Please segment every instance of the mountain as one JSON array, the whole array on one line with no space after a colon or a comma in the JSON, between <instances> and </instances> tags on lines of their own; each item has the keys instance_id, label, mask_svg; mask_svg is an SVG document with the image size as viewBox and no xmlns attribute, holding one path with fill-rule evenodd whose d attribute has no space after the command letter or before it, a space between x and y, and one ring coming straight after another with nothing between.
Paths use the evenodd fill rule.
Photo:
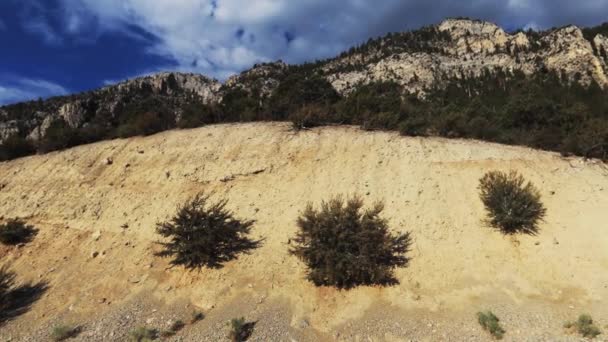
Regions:
<instances>
[{"instance_id":1,"label":"mountain","mask_svg":"<svg viewBox=\"0 0 608 342\"><path fill-rule=\"evenodd\" d=\"M582 126L588 119L567 118L580 123L573 126L546 122L545 118L529 127L518 127L519 121L506 128L495 113L475 121L486 131L491 129L483 120L500 125L496 129L508 132L507 136L486 137L481 134L442 129L435 119L448 115L435 104L453 103L467 118L460 126L472 127L470 108L461 109L469 104L458 103L454 92L476 102L506 96L528 104L522 111L546 112L558 118L577 110L584 118L608 121L602 113L605 103L589 102L608 88L608 25L582 29L571 26L540 32L530 30L508 33L493 23L468 19L448 19L439 24L409 32L393 33L352 48L335 58L301 65L287 65L281 61L256 65L222 83L202 75L169 72L138 78L85 93L15 104L0 108L0 161L36 152L45 152L99 140L149 134L176 127L193 127L220 122L271 120L291 120L302 126L332 123L360 124L371 129L398 129L407 134L457 136L486 139L499 142L519 144L603 158L608 150L604 145L603 131L599 132L600 140L579 143ZM529 141L521 137L545 135L553 128L562 131L552 142ZM384 102L371 105L360 113L360 100L348 102L354 93L356 97L381 98ZM521 99L525 94L513 94L514 87L526 89L547 89L533 99ZM429 112L438 111L432 120L406 112L403 108L416 108ZM558 102L551 108L533 103L547 94L555 95L550 99ZM512 108L511 103L487 103L487 108ZM395 97L420 100L395 103ZM514 132L521 128L523 133Z\"/></svg>"}]
</instances>

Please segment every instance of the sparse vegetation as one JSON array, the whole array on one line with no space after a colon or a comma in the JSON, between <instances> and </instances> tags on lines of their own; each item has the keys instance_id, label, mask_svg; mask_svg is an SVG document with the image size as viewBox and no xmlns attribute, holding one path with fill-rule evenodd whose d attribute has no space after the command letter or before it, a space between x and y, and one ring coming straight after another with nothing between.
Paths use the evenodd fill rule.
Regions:
<instances>
[{"instance_id":1,"label":"sparse vegetation","mask_svg":"<svg viewBox=\"0 0 608 342\"><path fill-rule=\"evenodd\" d=\"M169 329L161 331L160 334L161 337L170 337L175 335L176 334L185 327L185 323L180 320L178 320L173 322L169 328Z\"/></svg>"},{"instance_id":2,"label":"sparse vegetation","mask_svg":"<svg viewBox=\"0 0 608 342\"><path fill-rule=\"evenodd\" d=\"M317 285L335 286L341 288L348 288L359 285L388 284L396 282L392 272L395 267L405 267L409 261L405 254L409 251L411 243L410 233L390 234L387 220L379 217L384 208L382 203L376 203L371 209L363 210L363 200L357 195L345 201L340 196L323 203L318 211L310 203L297 221L299 232L293 241L297 244L289 252L300 258L308 267L308 279Z\"/></svg>"},{"instance_id":3,"label":"sparse vegetation","mask_svg":"<svg viewBox=\"0 0 608 342\"><path fill-rule=\"evenodd\" d=\"M490 171L481 178L479 187L481 199L486 208L488 215L488 221L490 225L501 230L504 234L511 234L521 232L532 234L537 232L539 221L543 219L546 214L546 210L540 199L540 193L532 183L526 182L522 176L514 171L507 173L496 171Z\"/></svg>"},{"instance_id":4,"label":"sparse vegetation","mask_svg":"<svg viewBox=\"0 0 608 342\"><path fill-rule=\"evenodd\" d=\"M18 219L10 219L7 223L0 225L0 242L7 245L13 245L30 242L36 234L37 234L38 230L22 221Z\"/></svg>"},{"instance_id":5,"label":"sparse vegetation","mask_svg":"<svg viewBox=\"0 0 608 342\"><path fill-rule=\"evenodd\" d=\"M152 329L145 327L138 327L138 328L131 330L129 334L129 340L132 342L147 342L152 341L158 338L158 332L156 329Z\"/></svg>"},{"instance_id":6,"label":"sparse vegetation","mask_svg":"<svg viewBox=\"0 0 608 342\"><path fill-rule=\"evenodd\" d=\"M194 311L191 316L190 320L190 324L193 324L198 322L204 319L204 317L205 317L203 313L199 311Z\"/></svg>"},{"instance_id":7,"label":"sparse vegetation","mask_svg":"<svg viewBox=\"0 0 608 342\"><path fill-rule=\"evenodd\" d=\"M478 321L484 330L488 331L491 335L497 339L501 339L505 333L505 331L500 325L498 317L490 311L484 312L478 312L477 315Z\"/></svg>"},{"instance_id":8,"label":"sparse vegetation","mask_svg":"<svg viewBox=\"0 0 608 342\"><path fill-rule=\"evenodd\" d=\"M245 341L250 337L253 332L254 327L256 322L246 322L245 317L235 318L230 320L229 325L230 329L228 337L233 342L241 342Z\"/></svg>"},{"instance_id":9,"label":"sparse vegetation","mask_svg":"<svg viewBox=\"0 0 608 342\"><path fill-rule=\"evenodd\" d=\"M233 259L240 253L245 253L259 246L262 241L249 239L249 233L255 221L237 219L232 212L226 209L227 200L222 200L212 203L208 194L200 193L189 200L179 208L176 214L171 220L157 224L157 232L162 236L171 240L167 242L163 242L164 250L158 254L162 256L169 256L174 257L172 263L182 265L191 268L209 267L218 268L223 263Z\"/></svg>"},{"instance_id":10,"label":"sparse vegetation","mask_svg":"<svg viewBox=\"0 0 608 342\"><path fill-rule=\"evenodd\" d=\"M80 331L81 330L77 327L72 326L68 325L59 325L54 327L51 336L54 342L55 341L63 341L74 337L77 336Z\"/></svg>"},{"instance_id":11,"label":"sparse vegetation","mask_svg":"<svg viewBox=\"0 0 608 342\"><path fill-rule=\"evenodd\" d=\"M587 314L582 314L576 321L568 322L563 326L567 329L573 330L581 335L586 338L594 338L601 334L600 329L595 325L591 316Z\"/></svg>"},{"instance_id":12,"label":"sparse vegetation","mask_svg":"<svg viewBox=\"0 0 608 342\"><path fill-rule=\"evenodd\" d=\"M24 137L23 137L16 134L9 137L3 141L0 145L0 161L10 160L29 155L36 153L36 148L33 143Z\"/></svg>"}]
</instances>

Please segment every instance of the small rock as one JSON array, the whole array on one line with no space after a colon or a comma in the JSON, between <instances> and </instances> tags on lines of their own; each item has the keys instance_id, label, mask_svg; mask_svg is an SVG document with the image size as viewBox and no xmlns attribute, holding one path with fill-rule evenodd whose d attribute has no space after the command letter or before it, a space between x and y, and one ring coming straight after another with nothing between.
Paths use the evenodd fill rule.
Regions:
<instances>
[{"instance_id":1,"label":"small rock","mask_svg":"<svg viewBox=\"0 0 608 342\"><path fill-rule=\"evenodd\" d=\"M93 233L92 238L96 241L98 241L100 239L101 235L101 231L99 230L97 230L97 231Z\"/></svg>"},{"instance_id":2,"label":"small rock","mask_svg":"<svg viewBox=\"0 0 608 342\"><path fill-rule=\"evenodd\" d=\"M558 240L555 238L554 237L553 242L556 246L557 245L559 244Z\"/></svg>"},{"instance_id":3,"label":"small rock","mask_svg":"<svg viewBox=\"0 0 608 342\"><path fill-rule=\"evenodd\" d=\"M536 240L535 245L540 245L540 243L541 242L537 241Z\"/></svg>"},{"instance_id":4,"label":"small rock","mask_svg":"<svg viewBox=\"0 0 608 342\"><path fill-rule=\"evenodd\" d=\"M99 254L99 252L95 251L91 253L91 257L94 258L96 258Z\"/></svg>"},{"instance_id":5,"label":"small rock","mask_svg":"<svg viewBox=\"0 0 608 342\"><path fill-rule=\"evenodd\" d=\"M300 329L304 329L308 327L309 327L310 324L309 324L308 320L304 319L303 319L299 321L298 326Z\"/></svg>"},{"instance_id":6,"label":"small rock","mask_svg":"<svg viewBox=\"0 0 608 342\"><path fill-rule=\"evenodd\" d=\"M113 159L111 158L106 158L106 165L112 165L113 163Z\"/></svg>"},{"instance_id":7,"label":"small rock","mask_svg":"<svg viewBox=\"0 0 608 342\"><path fill-rule=\"evenodd\" d=\"M253 285L252 284L248 284L247 287L249 288L253 288Z\"/></svg>"}]
</instances>

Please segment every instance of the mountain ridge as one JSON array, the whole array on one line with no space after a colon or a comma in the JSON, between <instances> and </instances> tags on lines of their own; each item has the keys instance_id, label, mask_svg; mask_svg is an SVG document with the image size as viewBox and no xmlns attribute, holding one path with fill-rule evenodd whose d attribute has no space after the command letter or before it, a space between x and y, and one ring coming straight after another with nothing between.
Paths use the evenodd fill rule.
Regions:
<instances>
[{"instance_id":1,"label":"mountain ridge","mask_svg":"<svg viewBox=\"0 0 608 342\"><path fill-rule=\"evenodd\" d=\"M579 84L585 87L596 85L603 89L608 88L608 25L582 29L572 25L547 31L519 31L508 33L495 24L479 20L452 18L435 25L424 27L414 31L388 34L384 37L373 39L333 58L300 65L287 65L281 61L257 64L222 83L215 79L195 73L165 72L137 78L83 93L50 98L44 101L32 101L0 107L0 143L15 135L37 144L45 137L52 124L58 122L62 129L86 130L87 137L58 148L119 136L141 135L142 129L122 126L146 125L140 121L157 121L156 126L142 133L147 134L179 126L183 117L195 111L199 117L183 126L193 126L215 122L261 120L285 120L286 114L276 115L276 111L283 112L290 108L269 102L279 88L294 88L287 82L300 78L317 77L309 87L322 89L333 97L345 97L370 84L389 82L397 84L403 97L408 94L423 98L435 89L447 88L450 83L483 78L489 76L507 78L514 74L530 77L553 72L563 84ZM160 110L166 112L159 118L132 118L142 112ZM206 106L227 106L236 101L237 105L221 116ZM270 114L249 115L248 111L258 112L271 106Z\"/></svg>"}]
</instances>

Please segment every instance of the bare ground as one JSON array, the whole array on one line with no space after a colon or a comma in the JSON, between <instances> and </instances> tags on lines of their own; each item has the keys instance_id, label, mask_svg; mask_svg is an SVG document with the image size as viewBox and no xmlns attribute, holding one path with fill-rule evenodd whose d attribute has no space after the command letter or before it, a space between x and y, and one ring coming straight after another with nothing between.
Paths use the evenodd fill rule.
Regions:
<instances>
[{"instance_id":1,"label":"bare ground","mask_svg":"<svg viewBox=\"0 0 608 342\"><path fill-rule=\"evenodd\" d=\"M41 231L31 244L15 248L0 247L1 264L11 266L21 281L46 282L49 288L25 313L0 325L0 341L45 341L56 324L80 325L82 331L73 341L123 341L134 327L143 326L164 330L176 319L187 321L196 309L206 314L202 321L189 325L168 341L215 341L226 339L228 319L243 316L256 325L250 341L484 341L492 339L477 324L475 312L490 309L501 318L506 341L576 341L581 339L565 331L562 323L589 312L604 332L598 340L608 335L608 168L601 163L528 149L473 141L401 137L393 133L364 132L352 127L324 128L295 133L285 124L253 124L211 126L197 129L167 132L148 137L109 141L0 164L0 217L24 217ZM390 287L361 287L347 291L316 287L306 281L304 265L288 254L289 240L296 232L295 218L309 200L316 203L335 194L359 193L371 202L385 200L385 215L395 231L412 231L415 240L410 266L395 272L400 284ZM229 206L238 216L256 219L253 236L266 238L262 247L216 270L187 271L157 257L155 223L170 216L181 202L202 189L229 198ZM506 237L484 225L484 211L476 188L479 179L487 170L517 170L539 187L548 212L537 236Z\"/></svg>"}]
</instances>

